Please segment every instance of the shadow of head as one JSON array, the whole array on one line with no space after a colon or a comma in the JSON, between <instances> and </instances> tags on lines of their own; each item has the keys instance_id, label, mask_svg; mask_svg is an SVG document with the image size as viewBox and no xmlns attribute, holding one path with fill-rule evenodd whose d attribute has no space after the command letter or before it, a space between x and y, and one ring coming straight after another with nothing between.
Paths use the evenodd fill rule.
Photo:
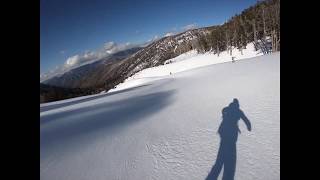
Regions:
<instances>
[{"instance_id":1,"label":"shadow of head","mask_svg":"<svg viewBox=\"0 0 320 180\"><path fill-rule=\"evenodd\" d=\"M231 120L230 118L234 117L235 119L238 115L240 118L240 116L239 112L240 114L239 107L240 107L238 99L234 98L232 102L226 107L222 109L222 115L223 121L227 121Z\"/></svg>"}]
</instances>

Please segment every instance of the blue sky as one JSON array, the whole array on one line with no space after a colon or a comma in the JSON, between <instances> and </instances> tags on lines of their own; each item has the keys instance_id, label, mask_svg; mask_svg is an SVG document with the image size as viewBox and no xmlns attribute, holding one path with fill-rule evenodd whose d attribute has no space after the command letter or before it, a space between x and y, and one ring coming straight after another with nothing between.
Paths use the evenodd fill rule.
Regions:
<instances>
[{"instance_id":1,"label":"blue sky","mask_svg":"<svg viewBox=\"0 0 320 180\"><path fill-rule=\"evenodd\" d=\"M200 27L220 24L224 22L233 15L256 3L256 0L162 0L63 0L40 0L40 72L41 74L64 64L68 58L101 48L108 42L115 42L117 45L126 43L137 44L145 42L157 36L161 37L169 32L174 32L183 31L185 26L190 25Z\"/></svg>"}]
</instances>

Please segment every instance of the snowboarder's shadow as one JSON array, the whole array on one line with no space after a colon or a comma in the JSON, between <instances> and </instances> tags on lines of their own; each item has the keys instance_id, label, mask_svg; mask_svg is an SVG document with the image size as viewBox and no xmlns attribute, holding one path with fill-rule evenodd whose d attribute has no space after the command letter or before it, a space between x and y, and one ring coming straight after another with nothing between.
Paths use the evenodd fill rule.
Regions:
<instances>
[{"instance_id":1,"label":"snowboarder's shadow","mask_svg":"<svg viewBox=\"0 0 320 180\"><path fill-rule=\"evenodd\" d=\"M205 180L216 180L218 177L223 167L223 173L222 180L232 180L234 179L236 164L236 144L238 136L238 133L242 133L241 132L238 126L238 122L241 118L245 123L248 130L251 131L251 123L239 107L239 102L237 99L233 99L233 101L227 107L223 108L222 113L222 117L223 119L218 130L220 137L220 145L216 161L209 174Z\"/></svg>"}]
</instances>

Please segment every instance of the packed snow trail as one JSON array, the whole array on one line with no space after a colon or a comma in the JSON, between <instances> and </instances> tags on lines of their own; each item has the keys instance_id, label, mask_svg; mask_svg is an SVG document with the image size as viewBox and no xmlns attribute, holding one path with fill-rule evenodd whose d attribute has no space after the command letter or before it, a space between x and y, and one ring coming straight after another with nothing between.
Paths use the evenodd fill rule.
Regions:
<instances>
[{"instance_id":1,"label":"packed snow trail","mask_svg":"<svg viewBox=\"0 0 320 180\"><path fill-rule=\"evenodd\" d=\"M240 133L237 139L235 180L275 180L280 179L280 53L274 53L269 55L262 56L231 63L217 64L175 74L164 78L149 82L142 86L84 101L50 109L40 113L40 176L42 180L85 180L126 179L135 180L148 179L171 180L175 179L194 180L205 180L216 161L220 140L217 132L222 119L221 111L236 97L239 101L240 107L253 125L250 133L243 122L239 122Z\"/></svg>"}]
</instances>

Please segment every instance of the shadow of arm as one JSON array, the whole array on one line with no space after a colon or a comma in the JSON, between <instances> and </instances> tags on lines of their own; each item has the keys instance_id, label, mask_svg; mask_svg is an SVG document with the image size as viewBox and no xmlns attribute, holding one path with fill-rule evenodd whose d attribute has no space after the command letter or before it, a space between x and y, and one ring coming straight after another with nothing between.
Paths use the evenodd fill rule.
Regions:
<instances>
[{"instance_id":1,"label":"shadow of arm","mask_svg":"<svg viewBox=\"0 0 320 180\"><path fill-rule=\"evenodd\" d=\"M248 131L251 131L251 124L249 120L241 110L241 119L243 120L247 127Z\"/></svg>"}]
</instances>

